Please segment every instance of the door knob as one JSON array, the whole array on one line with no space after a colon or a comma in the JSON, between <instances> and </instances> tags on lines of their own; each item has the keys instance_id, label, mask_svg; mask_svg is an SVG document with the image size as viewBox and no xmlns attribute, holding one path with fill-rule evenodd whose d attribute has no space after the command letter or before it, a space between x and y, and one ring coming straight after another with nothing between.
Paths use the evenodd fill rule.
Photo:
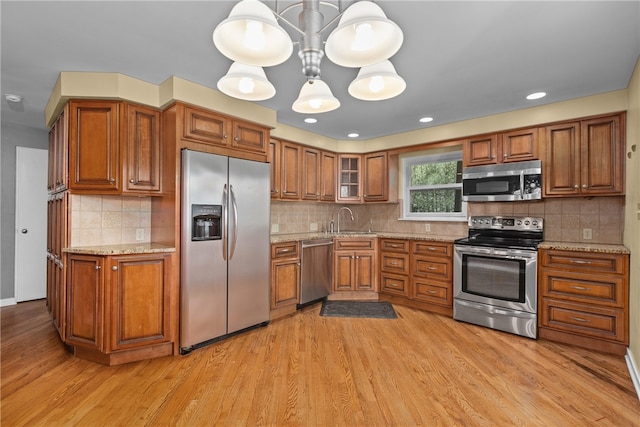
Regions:
<instances>
[{"instance_id":1,"label":"door knob","mask_svg":"<svg viewBox=\"0 0 640 427\"><path fill-rule=\"evenodd\" d=\"M23 234L27 234L28 232L29 231L25 228L23 228L22 230L21 228L21 233Z\"/></svg>"}]
</instances>

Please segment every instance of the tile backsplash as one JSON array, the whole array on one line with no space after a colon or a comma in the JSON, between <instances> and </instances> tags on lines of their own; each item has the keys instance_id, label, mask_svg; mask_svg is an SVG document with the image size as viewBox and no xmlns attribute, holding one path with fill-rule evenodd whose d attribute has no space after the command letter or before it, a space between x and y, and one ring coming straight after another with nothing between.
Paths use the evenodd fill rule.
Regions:
<instances>
[{"instance_id":1,"label":"tile backsplash","mask_svg":"<svg viewBox=\"0 0 640 427\"><path fill-rule=\"evenodd\" d=\"M468 215L501 215L542 217L545 221L545 240L549 241L621 244L624 220L624 197L595 197L585 198L546 199L533 202L496 202L468 203ZM425 232L425 222L399 220L401 203L392 204L346 205L353 211L355 221L351 221L347 212L341 213L341 229L347 231L385 231L456 236L465 236L467 232L467 222L429 222L431 231ZM285 202L271 201L271 216L272 232L281 234L310 232L314 223L319 232L329 227L329 222L333 219L337 226L337 213L342 204L305 202ZM591 230L591 239L584 239L584 229Z\"/></svg>"},{"instance_id":2,"label":"tile backsplash","mask_svg":"<svg viewBox=\"0 0 640 427\"><path fill-rule=\"evenodd\" d=\"M130 197L95 195L70 195L70 211L72 228L70 238L72 247L138 243L150 243L151 219L151 198ZM137 230L142 230L142 240L136 240Z\"/></svg>"}]
</instances>

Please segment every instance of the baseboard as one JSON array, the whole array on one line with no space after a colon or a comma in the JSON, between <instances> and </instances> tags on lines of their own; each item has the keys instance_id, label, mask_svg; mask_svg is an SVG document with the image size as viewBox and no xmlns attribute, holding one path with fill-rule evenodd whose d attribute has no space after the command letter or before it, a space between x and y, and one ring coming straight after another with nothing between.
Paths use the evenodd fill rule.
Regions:
<instances>
[{"instance_id":1,"label":"baseboard","mask_svg":"<svg viewBox=\"0 0 640 427\"><path fill-rule=\"evenodd\" d=\"M15 299L16 298L8 298L4 299L0 299L0 307L1 307L18 304L17 303Z\"/></svg>"},{"instance_id":2,"label":"baseboard","mask_svg":"<svg viewBox=\"0 0 640 427\"><path fill-rule=\"evenodd\" d=\"M627 348L627 354L625 355L625 359L628 367L631 379L639 399L640 401L640 372L635 364L633 356L629 348Z\"/></svg>"}]
</instances>

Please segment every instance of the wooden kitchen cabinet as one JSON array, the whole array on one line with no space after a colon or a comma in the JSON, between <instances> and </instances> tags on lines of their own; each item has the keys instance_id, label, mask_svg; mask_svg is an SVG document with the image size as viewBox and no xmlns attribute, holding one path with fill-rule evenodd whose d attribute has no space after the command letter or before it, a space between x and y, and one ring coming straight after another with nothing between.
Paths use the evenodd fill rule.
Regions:
<instances>
[{"instance_id":1,"label":"wooden kitchen cabinet","mask_svg":"<svg viewBox=\"0 0 640 427\"><path fill-rule=\"evenodd\" d=\"M291 242L273 243L271 247L271 318L278 317L284 310L287 314L295 311L296 306L299 302L300 284L300 271L301 265L299 243L296 241Z\"/></svg>"},{"instance_id":2,"label":"wooden kitchen cabinet","mask_svg":"<svg viewBox=\"0 0 640 427\"><path fill-rule=\"evenodd\" d=\"M230 155L234 152L239 153L244 152L257 155L264 161L266 160L267 150L269 139L269 129L260 125L233 118L199 107L178 103L178 116L182 115L183 119L180 124L182 129L181 138L185 143L183 147L224 155ZM191 142L196 144L189 144Z\"/></svg>"},{"instance_id":3,"label":"wooden kitchen cabinet","mask_svg":"<svg viewBox=\"0 0 640 427\"><path fill-rule=\"evenodd\" d=\"M322 155L320 150L309 147L303 146L302 151L302 200L314 200L316 201L321 199L321 189L322 185L321 180Z\"/></svg>"},{"instance_id":4,"label":"wooden kitchen cabinet","mask_svg":"<svg viewBox=\"0 0 640 427\"><path fill-rule=\"evenodd\" d=\"M69 189L74 193L97 194L117 194L160 195L162 191L162 140L160 122L160 112L152 108L115 101L88 101L81 100L69 102L69 130L68 135L69 157Z\"/></svg>"},{"instance_id":5,"label":"wooden kitchen cabinet","mask_svg":"<svg viewBox=\"0 0 640 427\"><path fill-rule=\"evenodd\" d=\"M412 255L411 270L412 276L410 294L411 298L428 304L427 309L443 314L452 315L453 305L453 244L448 242L441 242L414 240L412 244Z\"/></svg>"},{"instance_id":6,"label":"wooden kitchen cabinet","mask_svg":"<svg viewBox=\"0 0 640 427\"><path fill-rule=\"evenodd\" d=\"M530 160L534 160L538 158L538 140L539 128L530 128L473 137L466 140L463 145L463 163L464 167L514 162Z\"/></svg>"},{"instance_id":7,"label":"wooden kitchen cabinet","mask_svg":"<svg viewBox=\"0 0 640 427\"><path fill-rule=\"evenodd\" d=\"M327 201L334 202L336 199L336 192L337 168L336 170L337 155L331 152L323 151L321 153L321 171L320 182L321 188L320 199L323 201Z\"/></svg>"},{"instance_id":8,"label":"wooden kitchen cabinet","mask_svg":"<svg viewBox=\"0 0 640 427\"><path fill-rule=\"evenodd\" d=\"M624 185L625 113L577 121L550 125L545 128L545 152L543 168L544 197L593 196L624 195Z\"/></svg>"},{"instance_id":9,"label":"wooden kitchen cabinet","mask_svg":"<svg viewBox=\"0 0 640 427\"><path fill-rule=\"evenodd\" d=\"M344 292L377 291L376 280L376 262L375 239L371 238L336 238L334 241L334 284L333 288L334 292Z\"/></svg>"},{"instance_id":10,"label":"wooden kitchen cabinet","mask_svg":"<svg viewBox=\"0 0 640 427\"><path fill-rule=\"evenodd\" d=\"M69 106L69 189L74 192L103 193L118 193L122 192L121 159L121 141L124 137L123 133L124 125L122 103L117 101L70 101Z\"/></svg>"},{"instance_id":11,"label":"wooden kitchen cabinet","mask_svg":"<svg viewBox=\"0 0 640 427\"><path fill-rule=\"evenodd\" d=\"M380 274L380 293L409 297L410 275L410 240L381 238L379 242L380 258L379 256Z\"/></svg>"},{"instance_id":12,"label":"wooden kitchen cabinet","mask_svg":"<svg viewBox=\"0 0 640 427\"><path fill-rule=\"evenodd\" d=\"M279 140L271 139L269 145L267 160L270 165L270 193L272 199L279 199L281 191L280 184L281 186L281 171L282 167L281 162L282 162L281 155L281 144Z\"/></svg>"},{"instance_id":13,"label":"wooden kitchen cabinet","mask_svg":"<svg viewBox=\"0 0 640 427\"><path fill-rule=\"evenodd\" d=\"M127 123L127 137L123 148L125 157L123 163L124 193L140 193L145 194L162 192L162 187L163 159L160 122L161 112L152 108L127 103L126 107Z\"/></svg>"},{"instance_id":14,"label":"wooden kitchen cabinet","mask_svg":"<svg viewBox=\"0 0 640 427\"><path fill-rule=\"evenodd\" d=\"M363 201L368 202L380 202L387 201L389 197L388 159L388 152L379 152L377 153L371 153L363 155Z\"/></svg>"},{"instance_id":15,"label":"wooden kitchen cabinet","mask_svg":"<svg viewBox=\"0 0 640 427\"><path fill-rule=\"evenodd\" d=\"M69 245L69 229L67 225L68 215L68 192L60 192L48 196L47 207L47 283L46 288L47 306L53 322L62 340L64 341L66 332L65 328L66 310L65 296L66 292L66 256L61 250Z\"/></svg>"},{"instance_id":16,"label":"wooden kitchen cabinet","mask_svg":"<svg viewBox=\"0 0 640 427\"><path fill-rule=\"evenodd\" d=\"M538 324L540 337L624 356L629 340L629 308L628 294L629 254L609 253L539 249L539 311Z\"/></svg>"},{"instance_id":17,"label":"wooden kitchen cabinet","mask_svg":"<svg viewBox=\"0 0 640 427\"><path fill-rule=\"evenodd\" d=\"M173 354L173 343L176 338L171 325L178 320L171 306L171 254L151 254L108 256L76 254L69 254L67 309L67 344L74 347L74 352L78 357L104 364L113 365Z\"/></svg>"},{"instance_id":18,"label":"wooden kitchen cabinet","mask_svg":"<svg viewBox=\"0 0 640 427\"><path fill-rule=\"evenodd\" d=\"M387 152L378 152L361 155L351 154L340 154L338 157L338 163L339 167L338 174L338 190L337 201L342 202L352 202L356 203L369 202L383 202L389 200L389 156Z\"/></svg>"},{"instance_id":19,"label":"wooden kitchen cabinet","mask_svg":"<svg viewBox=\"0 0 640 427\"><path fill-rule=\"evenodd\" d=\"M68 125L68 105L66 105L61 112L49 131L48 158L48 180L47 189L49 193L58 192L66 190L68 186L68 141L67 137Z\"/></svg>"},{"instance_id":20,"label":"wooden kitchen cabinet","mask_svg":"<svg viewBox=\"0 0 640 427\"><path fill-rule=\"evenodd\" d=\"M296 200L301 198L301 162L302 148L300 145L286 141L280 141L281 161L280 163L281 167L280 176L281 180L280 185L280 198L284 200Z\"/></svg>"}]
</instances>

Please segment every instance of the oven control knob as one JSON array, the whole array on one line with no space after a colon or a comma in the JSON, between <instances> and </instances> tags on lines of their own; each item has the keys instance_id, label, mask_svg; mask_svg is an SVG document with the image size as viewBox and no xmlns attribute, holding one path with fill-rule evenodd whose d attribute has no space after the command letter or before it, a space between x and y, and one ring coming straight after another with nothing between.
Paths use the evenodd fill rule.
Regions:
<instances>
[{"instance_id":1,"label":"oven control knob","mask_svg":"<svg viewBox=\"0 0 640 427\"><path fill-rule=\"evenodd\" d=\"M525 222L524 222L527 227L530 223L530 221L529 220L525 220Z\"/></svg>"},{"instance_id":2,"label":"oven control knob","mask_svg":"<svg viewBox=\"0 0 640 427\"><path fill-rule=\"evenodd\" d=\"M521 220L517 220L517 223L516 223L519 227L522 223L522 221Z\"/></svg>"},{"instance_id":3,"label":"oven control knob","mask_svg":"<svg viewBox=\"0 0 640 427\"><path fill-rule=\"evenodd\" d=\"M532 223L533 226L537 226L538 224L538 222L534 220Z\"/></svg>"}]
</instances>

